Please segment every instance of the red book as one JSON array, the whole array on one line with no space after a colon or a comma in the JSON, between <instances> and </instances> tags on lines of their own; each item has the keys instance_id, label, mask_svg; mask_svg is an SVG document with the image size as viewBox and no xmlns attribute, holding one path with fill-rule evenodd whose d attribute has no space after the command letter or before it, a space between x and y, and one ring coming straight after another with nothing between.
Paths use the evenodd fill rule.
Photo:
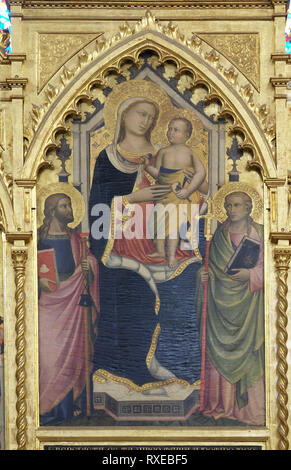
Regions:
<instances>
[{"instance_id":1,"label":"red book","mask_svg":"<svg viewBox=\"0 0 291 470\"><path fill-rule=\"evenodd\" d=\"M41 278L46 278L53 282L49 283L52 290L56 290L59 281L56 263L55 253L54 249L46 249L44 250L38 250L38 276Z\"/></svg>"}]
</instances>

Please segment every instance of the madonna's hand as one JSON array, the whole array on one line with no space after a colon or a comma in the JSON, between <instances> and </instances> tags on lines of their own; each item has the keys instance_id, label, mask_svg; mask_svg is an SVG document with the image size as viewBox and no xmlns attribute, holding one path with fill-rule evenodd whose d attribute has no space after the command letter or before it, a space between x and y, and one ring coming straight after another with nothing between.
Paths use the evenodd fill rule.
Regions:
<instances>
[{"instance_id":1,"label":"madonna's hand","mask_svg":"<svg viewBox=\"0 0 291 470\"><path fill-rule=\"evenodd\" d=\"M129 203L133 203L153 201L158 201L164 198L167 194L171 192L171 186L169 185L152 185L154 186L149 186L138 190L126 196Z\"/></svg>"}]
</instances>

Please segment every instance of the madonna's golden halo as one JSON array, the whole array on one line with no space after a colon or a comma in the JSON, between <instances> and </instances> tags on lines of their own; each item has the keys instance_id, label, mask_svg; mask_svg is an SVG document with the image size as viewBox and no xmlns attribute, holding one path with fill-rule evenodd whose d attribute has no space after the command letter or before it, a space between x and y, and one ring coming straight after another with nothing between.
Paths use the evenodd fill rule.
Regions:
<instances>
[{"instance_id":1,"label":"madonna's golden halo","mask_svg":"<svg viewBox=\"0 0 291 470\"><path fill-rule=\"evenodd\" d=\"M205 133L203 124L197 115L191 110L174 106L170 98L164 89L154 82L147 80L133 79L115 86L111 92L105 100L103 112L104 126L104 131L97 136L96 132L92 133L91 137L92 141L98 139L98 151L114 141L118 112L121 106L126 100L135 99L144 99L155 103L159 109L159 115L156 124L151 133L151 142L159 147L169 145L167 135L168 125L172 119L182 117L187 119L191 122L193 129L192 135L186 143L189 147L197 151L206 168L208 167L208 137L204 139L206 143L201 148L202 136ZM102 136L102 144L99 143Z\"/></svg>"},{"instance_id":2,"label":"madonna's golden halo","mask_svg":"<svg viewBox=\"0 0 291 470\"><path fill-rule=\"evenodd\" d=\"M222 186L215 194L213 198L213 212L216 219L221 223L225 221L227 217L226 212L224 206L225 198L230 194L236 192L241 192L245 193L252 199L253 205L252 211L250 215L257 222L262 223L263 211L263 202L261 197L256 189L246 183L242 182L231 182Z\"/></svg>"},{"instance_id":3,"label":"madonna's golden halo","mask_svg":"<svg viewBox=\"0 0 291 470\"><path fill-rule=\"evenodd\" d=\"M37 192L37 226L39 227L43 224L44 214L44 207L45 201L50 195L58 193L63 193L71 199L72 206L74 218L74 221L68 224L69 228L74 228L79 225L82 220L84 216L85 210L85 205L84 200L80 192L69 183L54 183L46 186L41 187Z\"/></svg>"},{"instance_id":4,"label":"madonna's golden halo","mask_svg":"<svg viewBox=\"0 0 291 470\"><path fill-rule=\"evenodd\" d=\"M115 86L106 99L104 104L103 115L105 128L110 137L108 140L113 140L115 132L118 111L122 103L131 98L137 98L135 99L143 98L146 100L152 101L156 103L161 111L170 105L171 107L171 100L167 94L160 86L153 82L147 80L133 79Z\"/></svg>"}]
</instances>

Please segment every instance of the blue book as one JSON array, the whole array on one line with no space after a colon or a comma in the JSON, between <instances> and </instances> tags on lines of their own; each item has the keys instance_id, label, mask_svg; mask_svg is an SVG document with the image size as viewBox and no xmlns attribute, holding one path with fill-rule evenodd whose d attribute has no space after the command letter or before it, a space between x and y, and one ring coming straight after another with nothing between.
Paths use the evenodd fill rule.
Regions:
<instances>
[{"instance_id":1,"label":"blue book","mask_svg":"<svg viewBox=\"0 0 291 470\"><path fill-rule=\"evenodd\" d=\"M228 274L235 274L235 270L242 269L249 269L253 268L256 264L258 260L260 248L260 242L251 238L247 236L244 236L237 248L235 252L229 261L226 267L225 272Z\"/></svg>"}]
</instances>

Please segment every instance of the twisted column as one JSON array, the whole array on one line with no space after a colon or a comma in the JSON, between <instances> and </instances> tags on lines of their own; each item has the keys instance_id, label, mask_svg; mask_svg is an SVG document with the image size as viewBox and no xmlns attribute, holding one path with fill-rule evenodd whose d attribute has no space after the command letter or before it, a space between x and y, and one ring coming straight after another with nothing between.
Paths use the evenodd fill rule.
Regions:
<instances>
[{"instance_id":1,"label":"twisted column","mask_svg":"<svg viewBox=\"0 0 291 470\"><path fill-rule=\"evenodd\" d=\"M13 263L15 278L15 297L16 303L15 307L16 323L15 327L16 333L16 339L15 343L16 347L16 397L17 395L16 406L17 414L16 425L17 433L16 438L18 446L18 450L25 450L27 442L26 435L27 425L26 416L27 406L26 408L25 367L26 360L25 355L25 292L24 288L25 280L25 268L27 257L27 253L26 248L19 248L13 247L11 253Z\"/></svg>"},{"instance_id":2,"label":"twisted column","mask_svg":"<svg viewBox=\"0 0 291 470\"><path fill-rule=\"evenodd\" d=\"M288 384L287 373L288 369L287 356L288 352L287 343L288 336L287 331L288 318L286 313L288 305L287 298L288 287L287 282L289 265L291 257L291 250L287 248L276 248L274 251L274 255L277 278L277 304L276 308L277 316L277 334L276 338L277 348L277 374L278 378L277 383L277 399L278 411L277 415L279 423L278 428L279 441L278 442L278 450L289 450L289 445L288 436L289 432L288 423L288 408L287 410L288 396L287 390Z\"/></svg>"}]
</instances>

